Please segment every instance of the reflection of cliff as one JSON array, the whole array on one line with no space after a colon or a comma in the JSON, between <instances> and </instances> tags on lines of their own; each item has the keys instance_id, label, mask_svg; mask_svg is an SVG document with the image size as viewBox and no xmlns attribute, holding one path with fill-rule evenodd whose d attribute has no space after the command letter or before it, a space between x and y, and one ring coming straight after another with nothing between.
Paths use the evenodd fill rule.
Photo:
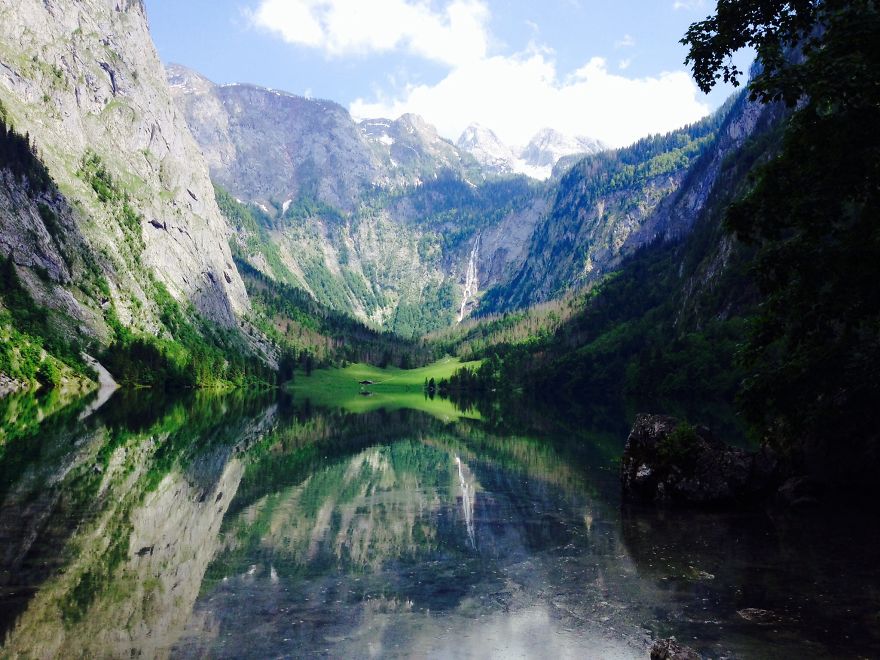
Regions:
<instances>
[{"instance_id":1,"label":"reflection of cliff","mask_svg":"<svg viewBox=\"0 0 880 660\"><path fill-rule=\"evenodd\" d=\"M640 631L628 609L633 568L621 546L614 511L592 498L582 478L553 451L532 438L492 436L473 424L446 426L432 422L407 435L373 417L373 438L381 444L364 446L360 435L337 425L338 442L325 436L316 447L280 440L289 434L281 429L266 459L255 454L239 491L249 494L247 507L233 507L222 528L223 547L210 566L191 620L174 653L196 657L248 655L256 657L327 654L337 657L490 654L493 648L526 653L549 649L560 657L583 657L584 649L612 657L642 657ZM609 638L604 629L628 630L632 641Z\"/></svg>"},{"instance_id":2,"label":"reflection of cliff","mask_svg":"<svg viewBox=\"0 0 880 660\"><path fill-rule=\"evenodd\" d=\"M309 564L314 571L331 565L379 568L385 561L425 556L440 547L466 553L479 547L481 507L491 516L498 504L491 494L477 503L481 486L473 465L479 464L479 474L502 475L511 482L497 485L512 495L501 506L532 506L530 497L544 502L558 488L580 493L587 489L582 476L539 439L520 437L497 437L481 429L475 422L449 426L410 411L380 412L357 415L309 411L268 438L251 455L246 474L224 530L225 548L211 574L211 581L251 570L253 556L272 555L272 565L257 566L257 571L295 572ZM511 528L486 527L487 550L503 548L516 554L516 548L530 542L532 525L526 524L511 538ZM516 484L528 478L527 490ZM381 437L382 447L373 445Z\"/></svg>"},{"instance_id":3,"label":"reflection of cliff","mask_svg":"<svg viewBox=\"0 0 880 660\"><path fill-rule=\"evenodd\" d=\"M235 557L250 558L258 546L260 554L271 550L277 570L291 570L283 567L342 562L355 566L376 568L387 559L414 556L436 546L437 531L432 522L432 516L448 498L455 480L454 466L450 455L417 442L401 441L388 446L373 447L315 470L298 485L265 496L240 513L226 531L226 558L236 565ZM242 564L231 571L244 570Z\"/></svg>"},{"instance_id":4,"label":"reflection of cliff","mask_svg":"<svg viewBox=\"0 0 880 660\"><path fill-rule=\"evenodd\" d=\"M257 418L222 415L223 406L208 409L202 418L193 408L175 409L143 432L133 433L112 427L99 430L100 439L89 442L90 451L78 454L55 489L58 503L52 515L74 530L61 547L51 548L51 539L37 539L45 554L53 551L63 558L63 570L43 583L7 636L3 653L31 657L94 657L142 655L164 655L188 619L206 568L214 554L220 525L245 468L235 452L265 433L275 414L271 408ZM11 515L24 503L8 497L3 506L3 515Z\"/></svg>"}]
</instances>

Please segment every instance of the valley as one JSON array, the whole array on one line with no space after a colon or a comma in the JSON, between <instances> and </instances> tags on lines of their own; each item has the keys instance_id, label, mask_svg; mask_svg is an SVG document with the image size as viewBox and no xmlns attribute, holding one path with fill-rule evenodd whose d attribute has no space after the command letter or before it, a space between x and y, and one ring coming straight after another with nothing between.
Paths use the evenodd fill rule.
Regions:
<instances>
[{"instance_id":1,"label":"valley","mask_svg":"<svg viewBox=\"0 0 880 660\"><path fill-rule=\"evenodd\" d=\"M528 47L516 53L496 35L521 8L499 9L493 0L398 4L400 19L370 22L388 7L353 10L337 2L288 4L301 14L288 27L274 0L251 0L232 17L224 1L183 40L167 0L0 0L0 644L3 657L249 657L319 655L338 657L647 657L870 657L880 652L875 496L880 440L872 413L880 394L880 187L880 11L874 2L722 2L702 21L689 2L651 10L656 36L604 36L606 53L570 70L530 18ZM643 54L680 48L687 69L656 73ZM330 71L340 96L318 99L307 85ZM169 42L192 54L192 68L167 60ZM301 66L295 93L271 86L289 77L290 61ZM222 46L195 37L210 32L235 36Z\"/></svg>"}]
</instances>

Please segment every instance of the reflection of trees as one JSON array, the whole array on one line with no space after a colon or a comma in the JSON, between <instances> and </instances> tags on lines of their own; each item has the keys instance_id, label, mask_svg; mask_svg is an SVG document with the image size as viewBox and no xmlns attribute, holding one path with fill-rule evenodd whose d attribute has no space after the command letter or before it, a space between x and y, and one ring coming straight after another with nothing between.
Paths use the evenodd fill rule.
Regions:
<instances>
[{"instance_id":1,"label":"reflection of trees","mask_svg":"<svg viewBox=\"0 0 880 660\"><path fill-rule=\"evenodd\" d=\"M591 487L585 475L561 457L552 445L532 437L493 435L475 420L446 425L427 415L405 410L354 415L338 411L300 410L248 453L245 475L224 527L224 550L211 567L205 591L222 578L244 574L257 563L257 574L316 575L341 569L380 571L388 561L427 559L440 549L465 556L480 547L479 535L486 537L485 551L499 556L524 556L534 547L565 541L569 534L550 502L558 500L560 491L568 493L581 508ZM512 512L513 519L503 527L491 524L500 507ZM486 479L494 485L491 493L480 484ZM593 518L593 504L583 518ZM547 509L545 517L534 513Z\"/></svg>"},{"instance_id":2,"label":"reflection of trees","mask_svg":"<svg viewBox=\"0 0 880 660\"><path fill-rule=\"evenodd\" d=\"M614 514L596 497L591 474L570 457L582 453L581 438L540 439L526 434L497 433L478 420L447 424L415 411L377 411L361 415L296 407L289 401L251 401L238 397L195 397L162 402L147 396L117 397L78 429L72 425L44 426L40 452L32 452L33 442L12 443L0 459L0 471L20 468L0 509L0 532L19 543L4 556L5 575L40 585L10 617L5 652L53 655L63 649L74 655L162 654L172 647L189 619L199 594L226 594L233 606L237 597L222 578L240 587L254 581L281 599L282 586L345 584L357 608L368 594L403 612L425 607L451 612L467 606L475 592L492 595L486 604L501 611L526 605L525 600L549 584L568 609L583 595L584 573L605 575L620 553L608 519ZM557 548L585 543L602 561L584 564L575 576L550 569ZM321 603L323 616L333 616L335 600ZM34 568L54 556L49 569ZM222 620L222 626L246 625Z\"/></svg>"}]
</instances>

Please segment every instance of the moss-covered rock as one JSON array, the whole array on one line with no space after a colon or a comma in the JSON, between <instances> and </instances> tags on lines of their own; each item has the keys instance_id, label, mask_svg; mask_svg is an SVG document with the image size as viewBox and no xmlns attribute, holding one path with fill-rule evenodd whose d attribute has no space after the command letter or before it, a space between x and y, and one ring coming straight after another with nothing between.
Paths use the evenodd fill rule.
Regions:
<instances>
[{"instance_id":1,"label":"moss-covered rock","mask_svg":"<svg viewBox=\"0 0 880 660\"><path fill-rule=\"evenodd\" d=\"M749 451L728 446L714 437L708 427L695 427L670 417L657 415L639 415L627 440L622 461L621 474L624 496L630 500L684 505L715 506L754 502L765 498L775 491L781 481L780 462L770 450Z\"/></svg>"}]
</instances>

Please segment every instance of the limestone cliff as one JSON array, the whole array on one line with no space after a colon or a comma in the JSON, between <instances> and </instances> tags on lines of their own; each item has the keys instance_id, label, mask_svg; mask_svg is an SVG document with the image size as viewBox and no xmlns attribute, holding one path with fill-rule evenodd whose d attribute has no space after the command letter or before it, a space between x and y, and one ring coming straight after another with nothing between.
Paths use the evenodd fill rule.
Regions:
<instances>
[{"instance_id":1,"label":"limestone cliff","mask_svg":"<svg viewBox=\"0 0 880 660\"><path fill-rule=\"evenodd\" d=\"M206 164L173 102L162 67L150 38L144 4L138 0L84 0L72 3L54 0L0 0L0 97L10 125L30 138L58 189L39 194L6 175L0 187L0 250L12 257L39 300L83 322L89 332L102 334L101 307L113 302L123 323L145 330L155 329L158 314L151 302L153 278L164 284L180 302L191 303L210 319L230 327L249 305L227 243L229 230L216 205ZM106 194L94 180L113 181L112 195ZM49 275L42 284L28 270L36 267ZM41 204L52 211L58 222L48 221L39 211Z\"/></svg>"}]
</instances>

